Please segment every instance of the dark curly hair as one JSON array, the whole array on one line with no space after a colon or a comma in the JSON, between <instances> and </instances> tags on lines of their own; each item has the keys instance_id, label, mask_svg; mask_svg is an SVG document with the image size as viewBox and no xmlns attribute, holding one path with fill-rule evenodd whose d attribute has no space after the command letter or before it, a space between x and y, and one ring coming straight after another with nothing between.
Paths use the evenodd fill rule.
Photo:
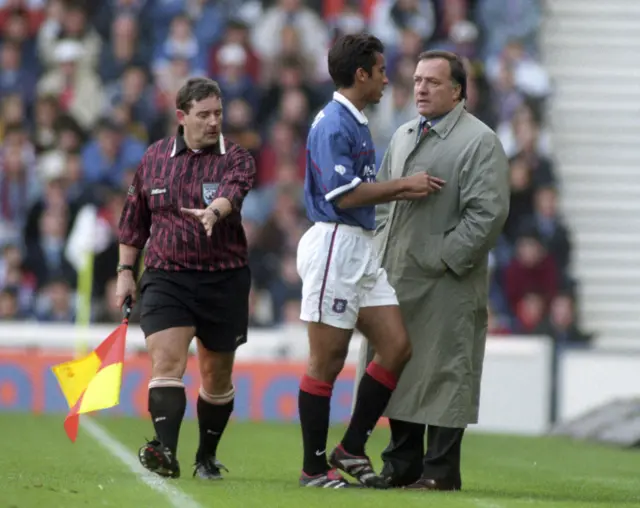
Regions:
<instances>
[{"instance_id":1,"label":"dark curly hair","mask_svg":"<svg viewBox=\"0 0 640 508\"><path fill-rule=\"evenodd\" d=\"M328 59L328 64L329 72L336 88L349 88L354 85L356 71L361 68L371 75L372 70L376 63L376 53L384 53L384 45L379 39L372 35L368 34L352 34L339 37L335 42L329 52Z\"/></svg>"}]
</instances>

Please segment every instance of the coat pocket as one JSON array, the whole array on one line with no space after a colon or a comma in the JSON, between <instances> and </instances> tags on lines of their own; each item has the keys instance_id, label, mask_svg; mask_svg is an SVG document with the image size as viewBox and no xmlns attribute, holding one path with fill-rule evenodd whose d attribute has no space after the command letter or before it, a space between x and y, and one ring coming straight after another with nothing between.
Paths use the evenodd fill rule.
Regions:
<instances>
[{"instance_id":1,"label":"coat pocket","mask_svg":"<svg viewBox=\"0 0 640 508\"><path fill-rule=\"evenodd\" d=\"M433 278L440 277L446 272L447 268L442 259L442 255L444 236L443 234L431 234L416 242L411 242L407 254L414 264L427 276Z\"/></svg>"}]
</instances>

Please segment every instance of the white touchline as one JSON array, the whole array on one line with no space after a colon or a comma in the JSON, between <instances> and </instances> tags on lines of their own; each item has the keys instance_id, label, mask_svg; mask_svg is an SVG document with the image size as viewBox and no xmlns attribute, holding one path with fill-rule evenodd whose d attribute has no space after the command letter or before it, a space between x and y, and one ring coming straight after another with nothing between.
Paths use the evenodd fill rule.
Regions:
<instances>
[{"instance_id":1,"label":"white touchline","mask_svg":"<svg viewBox=\"0 0 640 508\"><path fill-rule=\"evenodd\" d=\"M502 508L502 505L489 501L476 498L473 498L472 501L475 505L476 507L481 508Z\"/></svg>"},{"instance_id":2,"label":"white touchline","mask_svg":"<svg viewBox=\"0 0 640 508\"><path fill-rule=\"evenodd\" d=\"M171 485L164 479L155 474L148 471L140 464L135 456L124 445L114 438L101 426L92 419L88 417L84 416L82 420L81 428L85 430L93 437L109 452L115 457L119 459L129 470L136 475L149 487L167 498L171 505L175 508L204 508L198 502L177 488Z\"/></svg>"}]
</instances>

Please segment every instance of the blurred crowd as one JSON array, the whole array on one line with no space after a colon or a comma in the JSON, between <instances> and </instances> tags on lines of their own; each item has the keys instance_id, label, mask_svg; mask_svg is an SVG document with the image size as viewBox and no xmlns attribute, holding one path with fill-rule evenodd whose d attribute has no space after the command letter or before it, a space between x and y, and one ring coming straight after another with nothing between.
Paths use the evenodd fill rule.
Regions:
<instances>
[{"instance_id":1,"label":"blurred crowd","mask_svg":"<svg viewBox=\"0 0 640 508\"><path fill-rule=\"evenodd\" d=\"M512 209L502 237L491 258L490 332L497 334L549 333L561 341L586 341L575 320L575 281L571 279L572 240L558 209L559 186L544 118L545 102L551 91L550 79L538 61L537 34L543 12L535 0L0 0L0 319L74 322L76 311L76 291L85 248L94 247L93 322L118 322L121 315L113 300L117 259L117 224L128 185L147 145L175 131L174 96L186 77L203 74L219 81L225 102L225 135L251 151L257 162L257 187L245 200L244 217L254 275L251 326L273 326L298 321L301 286L294 264L297 241L308 226L301 200L306 134L314 114L330 99L333 90L326 64L327 49L337 35L367 30L381 38L385 45L390 84L381 103L367 112L380 161L394 129L417 114L412 97L412 75L418 53L426 49L449 49L467 58L469 80L467 108L497 132L511 160Z\"/></svg>"}]
</instances>

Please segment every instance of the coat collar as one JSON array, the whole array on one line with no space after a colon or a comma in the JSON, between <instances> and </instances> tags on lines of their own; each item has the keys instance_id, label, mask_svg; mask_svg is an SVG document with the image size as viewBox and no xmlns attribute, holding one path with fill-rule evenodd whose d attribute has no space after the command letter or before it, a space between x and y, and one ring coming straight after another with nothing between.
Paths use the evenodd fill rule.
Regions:
<instances>
[{"instance_id":1,"label":"coat collar","mask_svg":"<svg viewBox=\"0 0 640 508\"><path fill-rule=\"evenodd\" d=\"M175 138L171 154L171 157L175 157L182 152L187 150L188 148L184 139L184 130L183 126L179 126ZM204 151L211 151L219 155L224 155L226 152L225 144L223 135L220 134L218 143L216 143L210 147L205 148Z\"/></svg>"},{"instance_id":2,"label":"coat collar","mask_svg":"<svg viewBox=\"0 0 640 508\"><path fill-rule=\"evenodd\" d=\"M465 108L465 101L463 100L458 104L429 130L434 131L440 138L445 139L449 134L460 118ZM409 134L415 133L419 128L422 117L418 116L411 124L407 132Z\"/></svg>"}]
</instances>

